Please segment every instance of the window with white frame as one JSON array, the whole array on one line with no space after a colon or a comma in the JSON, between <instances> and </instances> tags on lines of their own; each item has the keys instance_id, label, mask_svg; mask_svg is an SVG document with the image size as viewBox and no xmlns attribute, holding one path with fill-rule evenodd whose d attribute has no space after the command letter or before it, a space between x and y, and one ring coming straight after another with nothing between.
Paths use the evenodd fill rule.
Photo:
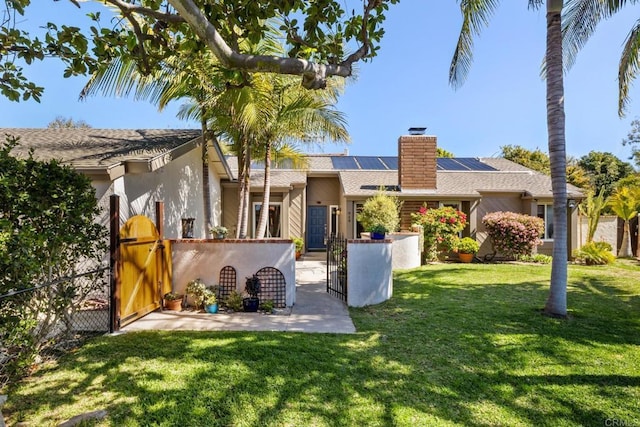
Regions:
<instances>
[{"instance_id":1,"label":"window with white frame","mask_svg":"<svg viewBox=\"0 0 640 427\"><path fill-rule=\"evenodd\" d=\"M269 203L269 214L267 218L267 226L266 228L265 237L281 237L282 221L282 203ZM255 237L258 224L262 203L254 202L253 204L254 210L253 234Z\"/></svg>"},{"instance_id":2,"label":"window with white frame","mask_svg":"<svg viewBox=\"0 0 640 427\"><path fill-rule=\"evenodd\" d=\"M541 237L544 240L553 240L553 236L554 232L553 227L553 204L537 204L537 217L543 219L544 223L544 231Z\"/></svg>"}]
</instances>

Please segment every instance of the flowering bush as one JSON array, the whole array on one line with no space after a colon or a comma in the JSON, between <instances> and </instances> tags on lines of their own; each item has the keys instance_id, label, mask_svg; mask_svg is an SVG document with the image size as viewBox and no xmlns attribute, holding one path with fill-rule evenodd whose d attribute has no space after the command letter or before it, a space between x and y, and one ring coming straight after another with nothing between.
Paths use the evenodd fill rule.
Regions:
<instances>
[{"instance_id":1,"label":"flowering bush","mask_svg":"<svg viewBox=\"0 0 640 427\"><path fill-rule=\"evenodd\" d=\"M544 231L544 222L541 218L510 212L503 212L499 211L485 215L482 220L492 241L495 250L509 256L529 255L532 253L535 246L542 244L540 237Z\"/></svg>"},{"instance_id":2,"label":"flowering bush","mask_svg":"<svg viewBox=\"0 0 640 427\"><path fill-rule=\"evenodd\" d=\"M458 235L464 228L466 224L467 218L465 214L451 207L444 207L436 209L429 209L425 206L422 206L418 213L411 214L413 223L421 225L423 229L425 250L427 260L433 260L437 259L438 251L448 251L455 249L458 239Z\"/></svg>"}]
</instances>

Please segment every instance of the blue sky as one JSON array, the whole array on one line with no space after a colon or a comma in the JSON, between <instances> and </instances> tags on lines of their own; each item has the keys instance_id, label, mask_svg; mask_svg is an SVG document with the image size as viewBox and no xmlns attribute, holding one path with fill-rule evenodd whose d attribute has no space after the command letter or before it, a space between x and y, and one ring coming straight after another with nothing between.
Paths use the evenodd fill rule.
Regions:
<instances>
[{"instance_id":1,"label":"blue sky","mask_svg":"<svg viewBox=\"0 0 640 427\"><path fill-rule=\"evenodd\" d=\"M501 146L509 144L547 151L545 87L539 73L545 47L545 11L527 10L527 1L503 1L491 24L476 41L474 62L466 84L456 91L448 85L448 68L459 30L461 20L457 3L453 1L426 2L419 0L403 0L390 8L385 26L386 32L379 55L371 62L358 64L357 78L351 79L337 107L347 115L352 142L348 148L352 155L396 155L398 137L412 126L427 126L429 134L438 136L438 144L458 156L477 157L498 155ZM611 152L626 161L630 151L620 143L629 131L631 119L640 115L640 91L637 84L631 91L632 101L626 118L620 119L617 114L617 66L622 45L633 24L640 16L640 6L635 6L602 25L580 54L577 63L565 78L567 154L578 157L592 150ZM198 127L175 118L178 102L160 114L152 105L127 99L95 98L81 102L76 98L86 78L63 79L61 66L55 59L28 66L27 74L46 89L41 103L30 102L12 103L0 97L0 127L43 127L58 115L84 120L96 128L171 128ZM61 21L61 17L79 19L90 10L101 9L99 4L84 3L80 11L66 1L34 4L26 17L30 26L42 25L48 20ZM324 147L325 152L341 152L345 147L329 145Z\"/></svg>"}]
</instances>

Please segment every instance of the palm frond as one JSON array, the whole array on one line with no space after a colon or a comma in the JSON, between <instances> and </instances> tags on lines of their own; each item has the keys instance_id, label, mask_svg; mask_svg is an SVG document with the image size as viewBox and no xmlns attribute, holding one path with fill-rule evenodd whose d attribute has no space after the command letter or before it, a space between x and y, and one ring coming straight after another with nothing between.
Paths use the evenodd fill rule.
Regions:
<instances>
[{"instance_id":1,"label":"palm frond","mask_svg":"<svg viewBox=\"0 0 640 427\"><path fill-rule=\"evenodd\" d=\"M640 70L640 20L638 20L626 39L620 61L619 66L618 82L619 86L619 95L618 114L623 118L629 101L629 90L632 83Z\"/></svg>"},{"instance_id":2,"label":"palm frond","mask_svg":"<svg viewBox=\"0 0 640 427\"><path fill-rule=\"evenodd\" d=\"M459 37L450 66L449 75L449 83L455 88L460 87L466 79L472 64L473 58L473 47L474 37L479 35L484 27L488 25L490 19L499 4L499 0L461 0L460 4L463 20Z\"/></svg>"}]
</instances>

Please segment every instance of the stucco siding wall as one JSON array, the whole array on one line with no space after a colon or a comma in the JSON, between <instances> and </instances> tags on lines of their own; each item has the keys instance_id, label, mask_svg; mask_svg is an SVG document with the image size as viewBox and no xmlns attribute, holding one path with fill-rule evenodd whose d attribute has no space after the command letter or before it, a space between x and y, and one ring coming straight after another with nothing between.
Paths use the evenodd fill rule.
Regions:
<instances>
[{"instance_id":1,"label":"stucco siding wall","mask_svg":"<svg viewBox=\"0 0 640 427\"><path fill-rule=\"evenodd\" d=\"M213 167L209 163L209 184L210 198L212 221L212 226L218 225L222 225L222 212L223 208L222 191L221 179Z\"/></svg>"},{"instance_id":2,"label":"stucco siding wall","mask_svg":"<svg viewBox=\"0 0 640 427\"><path fill-rule=\"evenodd\" d=\"M618 220L616 216L606 215L608 216L601 216L594 236L594 241L604 241L608 243L612 246L612 252L615 253L617 244L617 228ZM579 247L585 244L587 240L588 230L588 224L587 217L580 215L578 218L578 235Z\"/></svg>"},{"instance_id":3,"label":"stucco siding wall","mask_svg":"<svg viewBox=\"0 0 640 427\"><path fill-rule=\"evenodd\" d=\"M238 185L224 185L222 193L222 224L229 229L229 236L231 237L236 235L237 227L238 203Z\"/></svg>"},{"instance_id":4,"label":"stucco siding wall","mask_svg":"<svg viewBox=\"0 0 640 427\"><path fill-rule=\"evenodd\" d=\"M307 206L320 205L340 205L340 183L338 178L308 178L307 195Z\"/></svg>"},{"instance_id":5,"label":"stucco siding wall","mask_svg":"<svg viewBox=\"0 0 640 427\"><path fill-rule=\"evenodd\" d=\"M181 218L195 218L194 225L194 238L205 238L205 230L204 206L202 194L203 176L202 172L201 147L197 148L155 171L141 174L128 174L124 176L124 192L120 193L116 186L116 194L127 196L121 213L127 218L139 214L155 218L155 201L165 201L165 238L181 238Z\"/></svg>"}]
</instances>

